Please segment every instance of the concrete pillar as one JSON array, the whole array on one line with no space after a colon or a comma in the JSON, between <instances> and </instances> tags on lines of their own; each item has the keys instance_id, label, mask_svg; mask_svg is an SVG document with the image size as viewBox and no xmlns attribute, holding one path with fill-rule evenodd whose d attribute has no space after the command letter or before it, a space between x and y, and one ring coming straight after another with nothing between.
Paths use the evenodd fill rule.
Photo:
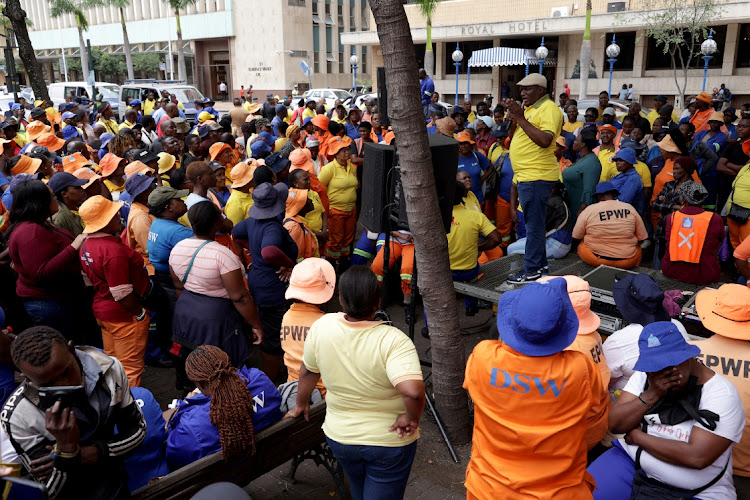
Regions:
<instances>
[{"instance_id":1,"label":"concrete pillar","mask_svg":"<svg viewBox=\"0 0 750 500\"><path fill-rule=\"evenodd\" d=\"M206 1L204 0L198 0L196 4L198 13L202 14L206 12Z\"/></svg>"},{"instance_id":2,"label":"concrete pillar","mask_svg":"<svg viewBox=\"0 0 750 500\"><path fill-rule=\"evenodd\" d=\"M647 57L648 39L645 30L638 30L636 33L636 43L633 64L633 70L632 74L633 78L640 78L644 76L647 62Z\"/></svg>"},{"instance_id":3,"label":"concrete pillar","mask_svg":"<svg viewBox=\"0 0 750 500\"><path fill-rule=\"evenodd\" d=\"M495 103L499 102L500 95L499 94L499 90L501 86L501 70L500 66L492 66L492 78L491 89L492 89L490 93L493 97ZM501 47L501 41L498 37L493 40L493 47Z\"/></svg>"},{"instance_id":4,"label":"concrete pillar","mask_svg":"<svg viewBox=\"0 0 750 500\"><path fill-rule=\"evenodd\" d=\"M555 86L552 95L555 100L557 96L563 92L563 84L566 83L568 63L568 48L570 37L568 36L560 36L558 38L557 61L555 73Z\"/></svg>"},{"instance_id":5,"label":"concrete pillar","mask_svg":"<svg viewBox=\"0 0 750 500\"><path fill-rule=\"evenodd\" d=\"M435 49L436 49L434 54L435 58L435 71L436 79L444 79L445 77L444 57L445 51L445 42L437 41L435 44Z\"/></svg>"},{"instance_id":6,"label":"concrete pillar","mask_svg":"<svg viewBox=\"0 0 750 500\"><path fill-rule=\"evenodd\" d=\"M723 48L723 61L721 71L721 76L730 76L734 74L739 36L739 23L727 24L727 30L725 44Z\"/></svg>"}]
</instances>

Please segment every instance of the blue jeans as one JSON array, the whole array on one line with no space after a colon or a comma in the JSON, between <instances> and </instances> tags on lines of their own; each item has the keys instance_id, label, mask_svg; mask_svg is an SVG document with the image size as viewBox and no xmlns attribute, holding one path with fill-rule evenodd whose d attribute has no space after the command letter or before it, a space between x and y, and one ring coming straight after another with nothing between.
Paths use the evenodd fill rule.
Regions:
<instances>
[{"instance_id":1,"label":"blue jeans","mask_svg":"<svg viewBox=\"0 0 750 500\"><path fill-rule=\"evenodd\" d=\"M399 499L403 497L416 451L417 441L405 446L393 447L355 445L344 445L326 437L329 446L333 452L336 459L343 468L350 482L350 490L353 500L384 500Z\"/></svg>"},{"instance_id":2,"label":"blue jeans","mask_svg":"<svg viewBox=\"0 0 750 500\"><path fill-rule=\"evenodd\" d=\"M36 299L23 299L24 307L29 317L35 326L43 325L53 328L61 333L68 339L76 316L74 304L64 301Z\"/></svg>"},{"instance_id":3,"label":"blue jeans","mask_svg":"<svg viewBox=\"0 0 750 500\"><path fill-rule=\"evenodd\" d=\"M519 182L517 186L519 201L523 211L526 230L526 244L524 264L524 273L531 274L536 272L547 265L546 248L546 230L545 225L547 201L555 184L555 181L532 181L530 182Z\"/></svg>"}]
</instances>

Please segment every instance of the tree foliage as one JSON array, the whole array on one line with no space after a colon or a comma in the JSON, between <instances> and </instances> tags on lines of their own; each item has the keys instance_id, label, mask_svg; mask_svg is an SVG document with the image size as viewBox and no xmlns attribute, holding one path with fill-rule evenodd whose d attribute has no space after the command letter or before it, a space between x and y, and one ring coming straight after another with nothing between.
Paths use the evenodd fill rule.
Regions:
<instances>
[{"instance_id":1,"label":"tree foliage","mask_svg":"<svg viewBox=\"0 0 750 500\"><path fill-rule=\"evenodd\" d=\"M72 15L75 18L77 26L81 28L84 31L88 30L89 24L84 11L87 9L97 6L102 5L102 0L53 0L49 3L51 4L50 14L52 18L56 18L68 14Z\"/></svg>"},{"instance_id":2,"label":"tree foliage","mask_svg":"<svg viewBox=\"0 0 750 500\"><path fill-rule=\"evenodd\" d=\"M677 96L681 103L686 91L688 71L691 67L696 67L700 59L701 43L708 37L708 24L719 19L723 11L716 0L646 0L644 9L637 14L646 27L646 35L654 39L655 44L670 56Z\"/></svg>"},{"instance_id":3,"label":"tree foliage","mask_svg":"<svg viewBox=\"0 0 750 500\"><path fill-rule=\"evenodd\" d=\"M148 75L157 75L160 69L159 65L161 61L159 54L153 53L137 53L133 55L133 60L134 70L139 73L142 72Z\"/></svg>"}]
</instances>

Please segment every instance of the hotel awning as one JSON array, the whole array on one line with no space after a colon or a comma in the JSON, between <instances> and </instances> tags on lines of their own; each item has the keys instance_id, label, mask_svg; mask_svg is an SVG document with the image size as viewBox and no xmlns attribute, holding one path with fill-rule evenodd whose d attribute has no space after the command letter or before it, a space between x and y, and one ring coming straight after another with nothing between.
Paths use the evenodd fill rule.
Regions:
<instances>
[{"instance_id":1,"label":"hotel awning","mask_svg":"<svg viewBox=\"0 0 750 500\"><path fill-rule=\"evenodd\" d=\"M473 51L468 62L468 67L481 67L504 66L524 65L528 64L533 65L538 63L534 49L527 49L507 47L495 47L491 48ZM556 57L549 57L545 59L544 66L554 66L557 61Z\"/></svg>"}]
</instances>

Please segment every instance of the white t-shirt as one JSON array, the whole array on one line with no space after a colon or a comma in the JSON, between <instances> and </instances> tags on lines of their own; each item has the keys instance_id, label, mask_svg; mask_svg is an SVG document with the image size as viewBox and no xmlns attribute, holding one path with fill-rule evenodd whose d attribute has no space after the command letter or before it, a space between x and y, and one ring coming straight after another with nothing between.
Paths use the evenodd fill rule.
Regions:
<instances>
[{"instance_id":1,"label":"white t-shirt","mask_svg":"<svg viewBox=\"0 0 750 500\"><path fill-rule=\"evenodd\" d=\"M226 84L222 82L219 87L220 92L226 92L227 90L227 86Z\"/></svg>"},{"instance_id":2,"label":"white t-shirt","mask_svg":"<svg viewBox=\"0 0 750 500\"><path fill-rule=\"evenodd\" d=\"M185 200L186 205L188 209L188 210L194 205L197 203L202 202L209 202L210 200L209 199L191 192L187 197Z\"/></svg>"},{"instance_id":3,"label":"white t-shirt","mask_svg":"<svg viewBox=\"0 0 750 500\"><path fill-rule=\"evenodd\" d=\"M702 429L730 440L732 443L722 455L708 467L698 470L666 463L654 457L644 450L640 458L641 467L648 475L665 483L688 489L694 489L702 487L713 480L731 459L732 448L740 441L745 423L744 408L738 392L731 382L718 374L716 374L703 385L699 409L711 410L720 417L715 430ZM732 478L732 465L730 461L727 469L720 480L697 495L702 500L725 500L737 497ZM676 425L650 423L647 430L648 434L662 438L688 442L695 420L690 420ZM624 390L637 396L642 393L648 374L641 372L634 372ZM624 439L618 441L634 461L638 446L626 444ZM649 415L649 417L658 419L658 415Z\"/></svg>"},{"instance_id":4,"label":"white t-shirt","mask_svg":"<svg viewBox=\"0 0 750 500\"><path fill-rule=\"evenodd\" d=\"M603 344L603 352L611 372L610 387L610 392L623 389L634 372L633 368L639 357L638 339L643 328L640 324L632 323L621 329L615 332L607 338ZM672 319L672 323L676 326L686 341L691 341L684 327L679 321Z\"/></svg>"}]
</instances>

